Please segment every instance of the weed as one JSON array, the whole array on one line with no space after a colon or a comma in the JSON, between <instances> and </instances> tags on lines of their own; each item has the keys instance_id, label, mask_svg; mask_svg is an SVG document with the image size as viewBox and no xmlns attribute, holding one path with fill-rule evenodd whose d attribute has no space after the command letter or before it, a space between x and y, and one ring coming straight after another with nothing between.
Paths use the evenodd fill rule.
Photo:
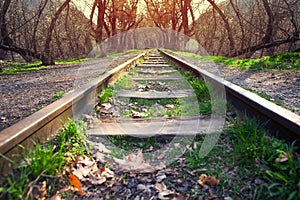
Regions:
<instances>
[{"instance_id":1,"label":"weed","mask_svg":"<svg viewBox=\"0 0 300 200\"><path fill-rule=\"evenodd\" d=\"M253 163L257 159L261 160L266 154L268 150L268 146L270 145L270 140L266 139L267 132L263 130L265 124L261 124L256 118L251 119L245 116L244 121L238 120L240 121L234 121L231 118L229 122L235 125L227 127L226 131L235 141L235 150L236 155L240 155L239 157L239 161L245 164Z\"/></svg>"},{"instance_id":2,"label":"weed","mask_svg":"<svg viewBox=\"0 0 300 200\"><path fill-rule=\"evenodd\" d=\"M26 193L30 183L45 180L50 183L47 189L47 191L53 190L51 182L52 182L51 177L57 175L61 173L64 166L71 160L80 155L84 155L86 153L85 136L80 125L75 123L74 121L71 121L68 126L67 126L60 132L56 136L53 140L45 144L41 144L35 143L34 148L29 151L23 153L24 157L25 163L14 169L3 184L1 182L0 195L0 199L20 199L24 198L27 194Z\"/></svg>"},{"instance_id":3,"label":"weed","mask_svg":"<svg viewBox=\"0 0 300 200\"><path fill-rule=\"evenodd\" d=\"M130 76L128 75L123 75L123 76L119 78L116 82L114 86L114 88L119 89L126 89L128 90L132 88L132 83L130 79Z\"/></svg>"},{"instance_id":4,"label":"weed","mask_svg":"<svg viewBox=\"0 0 300 200\"><path fill-rule=\"evenodd\" d=\"M61 98L65 93L64 91L60 91L56 93L52 96L52 100L55 101Z\"/></svg>"},{"instance_id":5,"label":"weed","mask_svg":"<svg viewBox=\"0 0 300 200\"><path fill-rule=\"evenodd\" d=\"M122 52L111 52L107 53L107 56L112 57L120 57L118 56L124 55L130 53L138 52L141 50L137 49L129 49L131 50L127 50Z\"/></svg>"},{"instance_id":6,"label":"weed","mask_svg":"<svg viewBox=\"0 0 300 200\"><path fill-rule=\"evenodd\" d=\"M269 136L263 128L265 124L254 118L252 119L244 115L243 120L238 118L234 120L229 118L228 124L224 129L221 139L207 157L200 158L199 154L201 145L197 145L197 148L185 153L187 166L199 174L204 173L216 176L221 177L220 182L216 188L218 195L228 195L233 198L268 199L299 199L300 195L299 191L300 187L298 183L300 176L300 162L299 157L295 152L295 144L288 145L283 141ZM198 136L194 142L201 144L203 140L204 136ZM262 180L262 184L255 184L250 186L248 183L255 182L256 179ZM250 188L246 195L243 191L246 187Z\"/></svg>"},{"instance_id":7,"label":"weed","mask_svg":"<svg viewBox=\"0 0 300 200\"><path fill-rule=\"evenodd\" d=\"M89 60L93 59L91 58L80 58L78 59L72 59L64 61L55 61L55 64L60 65L75 64L76 64Z\"/></svg>"},{"instance_id":8,"label":"weed","mask_svg":"<svg viewBox=\"0 0 300 200\"><path fill-rule=\"evenodd\" d=\"M29 153L25 156L27 161L27 171L31 173L30 174L31 179L33 179L39 176L40 174L55 175L62 170L62 168L65 163L65 161L63 153L61 150L55 152L55 145L54 147L50 145L48 146L42 146L36 143L34 149Z\"/></svg>"},{"instance_id":9,"label":"weed","mask_svg":"<svg viewBox=\"0 0 300 200\"><path fill-rule=\"evenodd\" d=\"M36 71L49 68L49 66L43 66L41 61L36 61L38 62L14 62L6 64L6 66L4 67L2 72L0 72L0 75L5 74L9 75L14 74L16 74L31 71ZM77 64L90 59L91 58L82 58L78 59L74 59L66 61L55 61L55 64L59 65L76 64Z\"/></svg>"},{"instance_id":10,"label":"weed","mask_svg":"<svg viewBox=\"0 0 300 200\"><path fill-rule=\"evenodd\" d=\"M112 97L115 92L112 88L102 88L102 91L99 97L100 98L100 102L101 104L108 103L110 98Z\"/></svg>"},{"instance_id":11,"label":"weed","mask_svg":"<svg viewBox=\"0 0 300 200\"><path fill-rule=\"evenodd\" d=\"M122 135L117 135L119 136L109 136L107 137L109 142L107 146L110 151L112 152L112 156L119 158L123 158L123 157L128 155L130 152L134 152L138 149L146 150L144 152L144 158L147 159L152 157L152 151L162 148L162 145L165 145L171 142L172 138L171 137L165 138L161 138L157 136L142 138L135 137Z\"/></svg>"},{"instance_id":12,"label":"weed","mask_svg":"<svg viewBox=\"0 0 300 200\"><path fill-rule=\"evenodd\" d=\"M4 71L0 72L0 75L5 75L3 74L9 75L21 73L31 71L36 71L44 69L48 69L47 68L46 66L32 65L28 65L28 67L25 63L24 65L26 66L22 67L13 67L15 66L7 67L3 68L3 70Z\"/></svg>"},{"instance_id":13,"label":"weed","mask_svg":"<svg viewBox=\"0 0 300 200\"><path fill-rule=\"evenodd\" d=\"M237 67L241 70L249 69L254 70L264 70L268 69L269 70L273 69L276 70L288 70L300 72L300 53L298 52L293 52L281 53L276 55L270 56L266 56L261 58L255 59L247 59L233 58L229 58L221 56L201 56L196 54L184 52L174 52L172 53L177 53L191 58L206 61L211 61L215 62L222 63L230 67Z\"/></svg>"},{"instance_id":14,"label":"weed","mask_svg":"<svg viewBox=\"0 0 300 200\"><path fill-rule=\"evenodd\" d=\"M195 77L191 72L186 72L188 71L184 72L183 73L189 83L192 87L197 98L199 106L199 113L202 114L210 114L212 110L211 100L209 91L208 86L203 79Z\"/></svg>"},{"instance_id":15,"label":"weed","mask_svg":"<svg viewBox=\"0 0 300 200\"><path fill-rule=\"evenodd\" d=\"M281 106L285 105L284 104L284 102L280 100L272 100L270 96L269 98L269 94L268 96L266 93L258 91L254 89L248 88L244 88L256 94L265 99L269 101L273 101L276 105Z\"/></svg>"}]
</instances>

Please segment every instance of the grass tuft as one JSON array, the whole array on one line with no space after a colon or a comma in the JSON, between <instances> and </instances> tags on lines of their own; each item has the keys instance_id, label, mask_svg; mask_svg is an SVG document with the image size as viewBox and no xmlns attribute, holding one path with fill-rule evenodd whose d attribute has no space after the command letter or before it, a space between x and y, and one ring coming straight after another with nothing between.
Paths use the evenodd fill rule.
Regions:
<instances>
[{"instance_id":1,"label":"grass tuft","mask_svg":"<svg viewBox=\"0 0 300 200\"><path fill-rule=\"evenodd\" d=\"M251 70L287 70L299 72L300 70L300 53L298 52L290 52L282 53L271 56L266 56L261 58L255 59L249 59L231 58L220 56L201 56L196 54L185 52L175 52L175 53L192 58L205 61L211 61L219 63L222 63L230 67L236 67L242 70L250 69Z\"/></svg>"},{"instance_id":2,"label":"grass tuft","mask_svg":"<svg viewBox=\"0 0 300 200\"><path fill-rule=\"evenodd\" d=\"M115 92L115 90L111 88L102 88L102 91L99 97L100 98L100 102L101 104L108 103L110 98L112 97Z\"/></svg>"},{"instance_id":3,"label":"grass tuft","mask_svg":"<svg viewBox=\"0 0 300 200\"><path fill-rule=\"evenodd\" d=\"M265 124L256 119L245 116L242 119L228 119L228 123L221 135L221 139L207 157L200 158L199 154L204 136L199 136L195 139L196 147L191 151L187 151L185 155L187 167L195 171L199 175L203 173L220 178L220 183L216 186L214 194L218 196L229 196L234 199L246 198L247 199L300 199L300 188L299 184L300 174L300 164L299 155L294 151L296 150L295 143L288 144L283 141L270 136L264 129ZM246 188L250 189L246 192L242 192ZM261 183L254 183L258 181Z\"/></svg>"},{"instance_id":4,"label":"grass tuft","mask_svg":"<svg viewBox=\"0 0 300 200\"><path fill-rule=\"evenodd\" d=\"M52 96L52 101L55 101L61 98L62 98L62 96L66 93L64 91L60 91L56 93Z\"/></svg>"},{"instance_id":5,"label":"grass tuft","mask_svg":"<svg viewBox=\"0 0 300 200\"><path fill-rule=\"evenodd\" d=\"M5 181L1 183L0 190L0 199L28 199L27 194L31 184L44 181L47 181L47 190L49 194L56 189L52 187L57 179L54 179L63 172L63 167L76 157L87 153L85 141L86 136L83 132L81 124L71 121L63 130L59 132L53 140L45 144L34 143L34 148L29 151L23 153L25 162L21 165L12 171Z\"/></svg>"}]
</instances>

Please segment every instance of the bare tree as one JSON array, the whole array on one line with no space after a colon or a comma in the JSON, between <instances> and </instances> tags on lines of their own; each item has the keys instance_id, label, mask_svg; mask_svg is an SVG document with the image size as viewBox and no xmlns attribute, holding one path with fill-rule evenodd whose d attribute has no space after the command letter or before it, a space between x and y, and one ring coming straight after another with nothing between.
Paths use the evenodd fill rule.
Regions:
<instances>
[{"instance_id":1,"label":"bare tree","mask_svg":"<svg viewBox=\"0 0 300 200\"><path fill-rule=\"evenodd\" d=\"M221 17L224 23L228 36L230 52L233 52L235 48L235 44L232 32L232 30L229 23L227 18L223 12L217 5L214 1L215 0L207 0L218 13Z\"/></svg>"},{"instance_id":2,"label":"bare tree","mask_svg":"<svg viewBox=\"0 0 300 200\"><path fill-rule=\"evenodd\" d=\"M210 7L205 11L201 15L196 21L195 32L195 36L198 42L204 46L211 54L218 55L224 55L233 57L238 56L248 57L253 56L271 55L275 53L290 50L296 50L299 46L299 19L299 1L295 0L257 0L253 1L241 0L235 0L225 1L218 4L212 0L206 0L210 3ZM217 16L214 11L218 12Z\"/></svg>"},{"instance_id":3,"label":"bare tree","mask_svg":"<svg viewBox=\"0 0 300 200\"><path fill-rule=\"evenodd\" d=\"M54 11L53 15L49 15L45 14L45 7L47 6L48 0L41 2L36 10L30 9L25 6L23 1L22 4L18 4L18 1L12 2L12 0L5 0L1 6L0 21L1 36L0 47L2 50L14 52L19 54L27 61L32 61L32 57L36 59L41 60L43 65L47 65L54 64L54 60L52 48L51 44L53 39L53 33L56 27L56 23L59 19L64 10L69 4L71 0L66 0L60 5ZM15 12L9 20L16 21L16 23L8 23L7 21L9 10ZM12 6L19 6L22 8L20 10L16 9ZM48 21L49 17L51 16L49 23Z\"/></svg>"}]
</instances>

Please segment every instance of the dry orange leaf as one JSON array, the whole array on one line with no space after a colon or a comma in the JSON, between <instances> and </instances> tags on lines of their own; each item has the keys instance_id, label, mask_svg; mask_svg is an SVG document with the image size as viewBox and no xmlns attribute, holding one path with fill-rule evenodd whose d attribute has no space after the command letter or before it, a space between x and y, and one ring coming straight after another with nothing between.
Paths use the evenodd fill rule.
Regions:
<instances>
[{"instance_id":1,"label":"dry orange leaf","mask_svg":"<svg viewBox=\"0 0 300 200\"><path fill-rule=\"evenodd\" d=\"M79 195L83 195L81 184L81 183L77 176L76 176L72 174L70 174L69 177L69 181L71 186L75 186L73 187L77 190L76 191Z\"/></svg>"},{"instance_id":2,"label":"dry orange leaf","mask_svg":"<svg viewBox=\"0 0 300 200\"><path fill-rule=\"evenodd\" d=\"M205 174L201 174L197 182L200 183L198 184L202 186L206 185L211 186L216 186L219 182L219 180L213 176L208 176Z\"/></svg>"}]
</instances>

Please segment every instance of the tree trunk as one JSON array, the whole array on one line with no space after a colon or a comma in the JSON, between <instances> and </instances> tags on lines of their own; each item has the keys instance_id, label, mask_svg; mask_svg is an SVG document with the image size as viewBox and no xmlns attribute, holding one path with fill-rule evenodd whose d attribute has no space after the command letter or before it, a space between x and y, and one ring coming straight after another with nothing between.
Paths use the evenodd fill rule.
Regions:
<instances>
[{"instance_id":1,"label":"tree trunk","mask_svg":"<svg viewBox=\"0 0 300 200\"><path fill-rule=\"evenodd\" d=\"M269 4L267 0L262 0L264 7L266 13L268 17L268 22L267 27L265 32L265 36L262 38L262 42L263 44L267 44L271 42L273 37L273 31L274 21L274 17L271 9ZM272 47L265 50L266 53L263 55L269 56L273 54L273 52Z\"/></svg>"},{"instance_id":2,"label":"tree trunk","mask_svg":"<svg viewBox=\"0 0 300 200\"><path fill-rule=\"evenodd\" d=\"M11 3L11 0L5 0L2 6L2 8L0 12L0 26L1 38L1 42L0 44L7 46L11 46L13 43L12 39L9 36L8 30L7 28L6 21L5 17Z\"/></svg>"},{"instance_id":3,"label":"tree trunk","mask_svg":"<svg viewBox=\"0 0 300 200\"><path fill-rule=\"evenodd\" d=\"M225 25L226 30L228 35L229 44L230 52L233 52L235 48L235 43L233 37L232 30L227 19L225 15L222 11L216 4L214 1L215 0L207 0L213 7L213 9L215 9L221 17Z\"/></svg>"},{"instance_id":4,"label":"tree trunk","mask_svg":"<svg viewBox=\"0 0 300 200\"><path fill-rule=\"evenodd\" d=\"M54 15L54 16L51 21L46 38L43 55L41 59L42 61L42 65L55 65L54 60L51 53L50 45L52 38L52 34L55 27L55 24L57 20L62 12L69 4L71 0L66 0L59 8Z\"/></svg>"}]
</instances>

